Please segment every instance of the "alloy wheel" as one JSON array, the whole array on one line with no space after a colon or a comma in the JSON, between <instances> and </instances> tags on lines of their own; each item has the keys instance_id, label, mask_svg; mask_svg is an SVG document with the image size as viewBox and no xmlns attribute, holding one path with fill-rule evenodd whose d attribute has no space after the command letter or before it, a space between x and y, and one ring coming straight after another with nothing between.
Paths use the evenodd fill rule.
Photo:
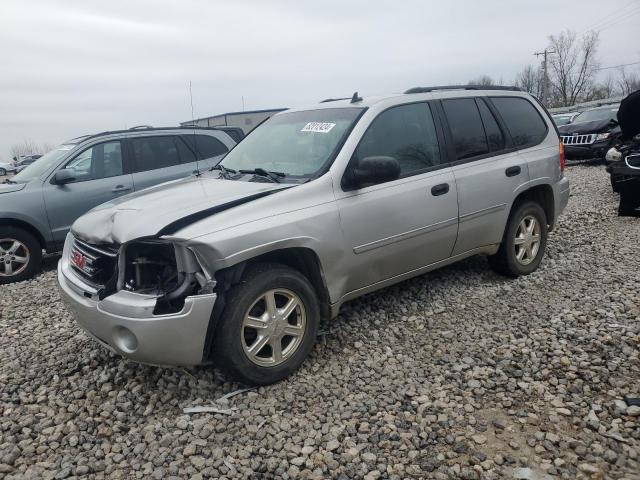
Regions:
<instances>
[{"instance_id":1,"label":"alloy wheel","mask_svg":"<svg viewBox=\"0 0 640 480\"><path fill-rule=\"evenodd\" d=\"M257 365L269 367L279 365L287 360L295 353L302 343L306 327L306 314L303 302L298 295L289 290L283 289L274 289L266 292L256 299L248 310L244 317L241 332L243 349L250 361Z\"/></svg>"},{"instance_id":2,"label":"alloy wheel","mask_svg":"<svg viewBox=\"0 0 640 480\"><path fill-rule=\"evenodd\" d=\"M514 241L515 255L516 259L520 264L525 266L531 264L535 259L541 246L541 230L539 221L533 215L527 215L520 222L517 229Z\"/></svg>"},{"instance_id":3,"label":"alloy wheel","mask_svg":"<svg viewBox=\"0 0 640 480\"><path fill-rule=\"evenodd\" d=\"M0 238L0 276L9 277L17 275L26 269L29 263L30 255L29 249L25 244L18 240L10 238Z\"/></svg>"}]
</instances>

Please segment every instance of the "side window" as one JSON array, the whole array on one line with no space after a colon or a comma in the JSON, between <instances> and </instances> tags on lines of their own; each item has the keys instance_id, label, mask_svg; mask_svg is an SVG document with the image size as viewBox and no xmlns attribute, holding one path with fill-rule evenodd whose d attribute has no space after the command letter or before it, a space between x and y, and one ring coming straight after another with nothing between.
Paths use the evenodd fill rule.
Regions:
<instances>
[{"instance_id":1,"label":"side window","mask_svg":"<svg viewBox=\"0 0 640 480\"><path fill-rule=\"evenodd\" d=\"M528 100L518 97L491 97L491 101L494 105L503 119L516 147L533 146L543 141L547 133L547 126L538 111Z\"/></svg>"},{"instance_id":2,"label":"side window","mask_svg":"<svg viewBox=\"0 0 640 480\"><path fill-rule=\"evenodd\" d=\"M489 149L483 125L478 108L474 98L444 99L442 103L448 122L453 139L456 158L459 160L489 153Z\"/></svg>"},{"instance_id":3,"label":"side window","mask_svg":"<svg viewBox=\"0 0 640 480\"><path fill-rule=\"evenodd\" d=\"M491 152L495 152L505 148L505 139L494 116L486 104L482 99L478 98L477 103L485 130Z\"/></svg>"},{"instance_id":4,"label":"side window","mask_svg":"<svg viewBox=\"0 0 640 480\"><path fill-rule=\"evenodd\" d=\"M176 142L181 163L188 163L196 161L196 157L190 147L189 148L182 138L178 138Z\"/></svg>"},{"instance_id":5,"label":"side window","mask_svg":"<svg viewBox=\"0 0 640 480\"><path fill-rule=\"evenodd\" d=\"M79 182L123 175L123 166L121 145L120 141L113 141L95 145L83 151L67 163L64 168L74 170L76 180L73 182Z\"/></svg>"},{"instance_id":6,"label":"side window","mask_svg":"<svg viewBox=\"0 0 640 480\"><path fill-rule=\"evenodd\" d=\"M161 168L165 168L181 164L180 159L177 142L177 138L173 136L152 136L148 137L140 137L130 139L131 148L134 161L134 172L142 172Z\"/></svg>"},{"instance_id":7,"label":"side window","mask_svg":"<svg viewBox=\"0 0 640 480\"><path fill-rule=\"evenodd\" d=\"M401 168L401 176L406 176L440 164L441 158L434 122L429 105L425 103L418 103L398 106L385 111L375 118L363 136L354 154L354 158L360 159L371 156L390 156L397 159Z\"/></svg>"},{"instance_id":8,"label":"side window","mask_svg":"<svg viewBox=\"0 0 640 480\"><path fill-rule=\"evenodd\" d=\"M189 135L185 134L182 137L197 155L199 160L201 160L217 156L227 153L228 149L220 140L208 135Z\"/></svg>"}]
</instances>

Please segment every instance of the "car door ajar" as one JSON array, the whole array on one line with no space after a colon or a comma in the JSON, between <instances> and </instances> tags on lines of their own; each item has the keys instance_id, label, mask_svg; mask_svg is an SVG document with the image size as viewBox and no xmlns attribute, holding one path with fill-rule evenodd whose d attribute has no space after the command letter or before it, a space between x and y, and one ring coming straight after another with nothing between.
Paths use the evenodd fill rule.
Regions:
<instances>
[{"instance_id":1,"label":"car door ajar","mask_svg":"<svg viewBox=\"0 0 640 480\"><path fill-rule=\"evenodd\" d=\"M528 163L513 148L510 138L496 119L484 99L480 98L464 97L466 98L445 99L440 102L449 129L445 129L452 159L452 169L457 187L459 211L459 229L453 255L457 255L481 247L500 243L503 235L514 193L522 184L529 181Z\"/></svg>"},{"instance_id":2,"label":"car door ajar","mask_svg":"<svg viewBox=\"0 0 640 480\"><path fill-rule=\"evenodd\" d=\"M442 160L444 156L438 139L439 135L428 103L424 102L392 107L379 114L367 129L354 153L348 168L352 168L359 159L372 156L393 156L401 166L401 175L399 179L348 191L335 192L343 234L350 251L352 263L348 283L344 288L347 293L449 258L456 238L458 212L455 181L451 170Z\"/></svg>"},{"instance_id":3,"label":"car door ajar","mask_svg":"<svg viewBox=\"0 0 640 480\"><path fill-rule=\"evenodd\" d=\"M51 178L46 180L43 186L43 197L54 242L63 242L66 235L74 221L89 210L101 204L109 201L133 190L132 175L126 172L121 140L113 140L93 145L77 154L62 167L73 171L74 181L63 185L58 185L51 183Z\"/></svg>"}]
</instances>

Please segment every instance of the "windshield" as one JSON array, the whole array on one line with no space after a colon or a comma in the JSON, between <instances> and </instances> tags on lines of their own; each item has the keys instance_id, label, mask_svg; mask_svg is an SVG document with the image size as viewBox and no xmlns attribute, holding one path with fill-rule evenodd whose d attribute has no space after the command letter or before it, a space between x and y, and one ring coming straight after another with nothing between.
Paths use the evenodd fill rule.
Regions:
<instances>
[{"instance_id":1,"label":"windshield","mask_svg":"<svg viewBox=\"0 0 640 480\"><path fill-rule=\"evenodd\" d=\"M10 179L14 182L19 183L25 183L30 181L35 178L39 177L53 167L68 151L72 149L76 145L62 145L50 151L29 165L23 170Z\"/></svg>"},{"instance_id":2,"label":"windshield","mask_svg":"<svg viewBox=\"0 0 640 480\"><path fill-rule=\"evenodd\" d=\"M618 110L618 106L614 108L598 109L590 110L583 112L576 117L572 123L579 123L591 121L607 120L611 119L616 120L616 115Z\"/></svg>"},{"instance_id":3,"label":"windshield","mask_svg":"<svg viewBox=\"0 0 640 480\"><path fill-rule=\"evenodd\" d=\"M272 117L261 125L234 148L227 155L220 163L228 169L238 170L247 170L262 169L273 172L281 172L285 174L284 181L294 181L311 177L320 172L331 159L334 153L363 110L362 108L336 108L284 113Z\"/></svg>"}]
</instances>

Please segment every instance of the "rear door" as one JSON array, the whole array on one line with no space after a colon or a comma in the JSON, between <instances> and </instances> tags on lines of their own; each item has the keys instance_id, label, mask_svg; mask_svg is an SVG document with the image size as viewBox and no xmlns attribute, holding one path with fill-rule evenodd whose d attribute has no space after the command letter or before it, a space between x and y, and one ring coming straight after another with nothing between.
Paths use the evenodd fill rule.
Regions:
<instances>
[{"instance_id":1,"label":"rear door","mask_svg":"<svg viewBox=\"0 0 640 480\"><path fill-rule=\"evenodd\" d=\"M197 170L195 155L179 135L157 135L155 136L145 136L129 138L128 142L130 155L132 159L134 187L136 191L164 182L185 177Z\"/></svg>"},{"instance_id":2,"label":"rear door","mask_svg":"<svg viewBox=\"0 0 640 480\"><path fill-rule=\"evenodd\" d=\"M523 184L529 181L528 164L516 151L508 133L498 120L488 103L482 98L465 97L461 98L442 99L440 103L445 124L453 173L457 188L459 211L459 230L453 253L455 255L483 246L500 243L503 235L514 193Z\"/></svg>"},{"instance_id":3,"label":"rear door","mask_svg":"<svg viewBox=\"0 0 640 480\"><path fill-rule=\"evenodd\" d=\"M353 155L350 165L355 165L358 159L374 156L391 156L397 159L401 168L401 177L396 180L351 190L336 192L341 224L353 265L345 287L345 291L353 291L445 259L450 256L456 238L458 210L455 181L451 170L446 163L446 156L441 146L441 132L436 127L430 105L425 102L393 106L380 113L367 129Z\"/></svg>"},{"instance_id":4,"label":"rear door","mask_svg":"<svg viewBox=\"0 0 640 480\"><path fill-rule=\"evenodd\" d=\"M113 140L92 145L79 153L67 162L62 167L73 170L75 178L73 182L63 185L52 184L49 179L43 184L43 195L54 242L62 242L74 221L92 208L132 191L133 187L132 175L128 173L124 162L123 147L121 140Z\"/></svg>"}]
</instances>

